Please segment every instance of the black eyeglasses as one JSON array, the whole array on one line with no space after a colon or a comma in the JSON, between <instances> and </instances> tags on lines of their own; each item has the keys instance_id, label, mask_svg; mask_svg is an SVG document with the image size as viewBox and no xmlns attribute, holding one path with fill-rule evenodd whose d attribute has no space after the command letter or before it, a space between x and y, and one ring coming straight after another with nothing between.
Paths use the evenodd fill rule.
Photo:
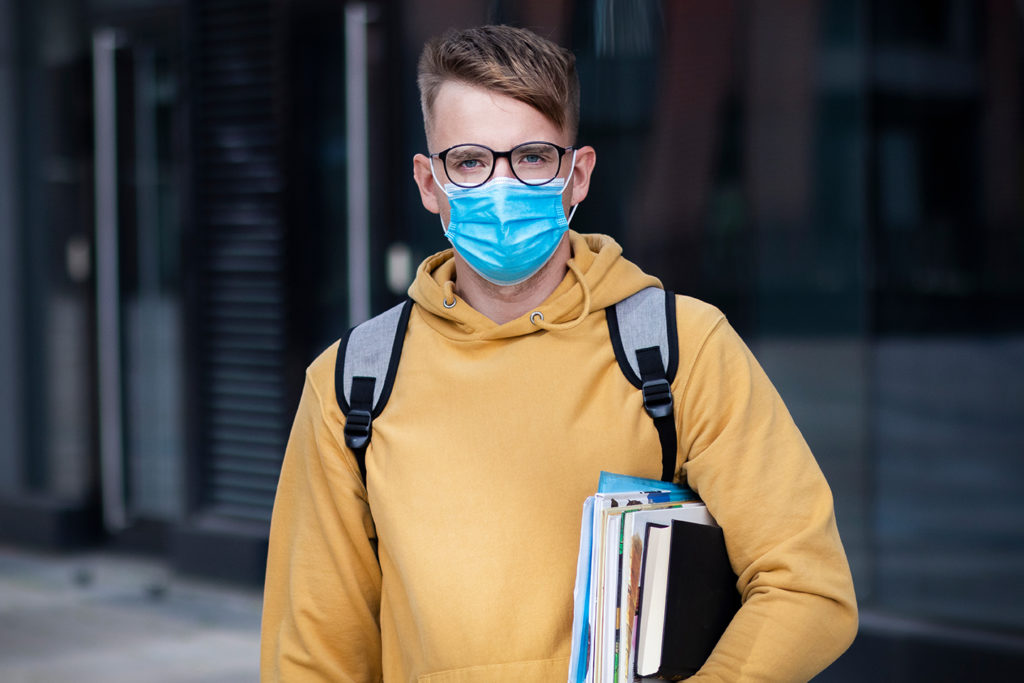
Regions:
<instances>
[{"instance_id":1,"label":"black eyeglasses","mask_svg":"<svg viewBox=\"0 0 1024 683\"><path fill-rule=\"evenodd\" d=\"M506 158L515 177L524 184L537 186L549 183L558 176L563 156L575 147L562 147L549 142L533 141L519 144L507 151L496 151L480 144L458 144L429 157L442 160L447 178L454 184L463 188L477 187L487 182L493 175L497 159Z\"/></svg>"}]
</instances>

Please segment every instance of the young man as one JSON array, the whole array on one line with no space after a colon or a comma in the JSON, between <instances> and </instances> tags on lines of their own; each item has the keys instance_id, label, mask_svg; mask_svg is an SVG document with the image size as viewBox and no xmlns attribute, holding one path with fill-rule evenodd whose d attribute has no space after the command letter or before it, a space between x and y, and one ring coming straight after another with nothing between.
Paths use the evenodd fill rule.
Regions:
<instances>
[{"instance_id":1,"label":"young man","mask_svg":"<svg viewBox=\"0 0 1024 683\"><path fill-rule=\"evenodd\" d=\"M429 154L415 155L412 168L424 207L437 215L453 248L430 257L420 267L409 293L413 303L392 396L373 426L364 479L343 437L344 418L333 390L337 344L311 364L285 458L271 528L262 636L263 680L374 681L559 682L567 680L575 569L582 501L594 491L601 470L659 479L662 467L658 434L613 355L605 309L657 281L623 258L619 246L608 237L567 231L573 207L586 198L597 155L591 147L576 147L578 88L572 54L527 31L502 26L452 32L426 46L419 77ZM846 650L856 630L856 605L847 561L835 526L831 493L812 455L768 379L719 311L692 298L675 297L680 363L672 387L678 443L676 478L696 489L724 530L743 603L697 680L807 680Z\"/></svg>"}]
</instances>

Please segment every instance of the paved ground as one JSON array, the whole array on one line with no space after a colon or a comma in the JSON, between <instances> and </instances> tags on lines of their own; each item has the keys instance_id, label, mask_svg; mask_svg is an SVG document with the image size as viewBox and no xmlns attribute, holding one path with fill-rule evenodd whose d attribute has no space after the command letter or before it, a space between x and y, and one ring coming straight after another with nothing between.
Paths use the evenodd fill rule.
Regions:
<instances>
[{"instance_id":1,"label":"paved ground","mask_svg":"<svg viewBox=\"0 0 1024 683\"><path fill-rule=\"evenodd\" d=\"M261 597L260 592L176 577L161 562L100 553L56 556L30 553L0 545L0 681L7 683L91 682L214 683L257 682Z\"/></svg>"}]
</instances>

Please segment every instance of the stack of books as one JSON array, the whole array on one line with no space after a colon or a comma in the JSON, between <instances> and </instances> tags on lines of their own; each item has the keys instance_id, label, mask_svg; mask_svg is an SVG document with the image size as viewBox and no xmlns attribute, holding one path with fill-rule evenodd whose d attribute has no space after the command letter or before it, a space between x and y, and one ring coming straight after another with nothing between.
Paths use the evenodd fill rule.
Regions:
<instances>
[{"instance_id":1,"label":"stack of books","mask_svg":"<svg viewBox=\"0 0 1024 683\"><path fill-rule=\"evenodd\" d=\"M626 683L648 679L679 679L693 674L702 666L741 603L721 530L693 490L660 481L602 473L597 493L585 500L574 599L574 618L569 683Z\"/></svg>"}]
</instances>

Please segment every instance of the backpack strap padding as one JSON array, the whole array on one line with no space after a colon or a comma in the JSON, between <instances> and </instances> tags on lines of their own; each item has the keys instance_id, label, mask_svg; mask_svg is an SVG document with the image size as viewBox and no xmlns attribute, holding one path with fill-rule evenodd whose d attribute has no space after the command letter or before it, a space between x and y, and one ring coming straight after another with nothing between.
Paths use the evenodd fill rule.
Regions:
<instances>
[{"instance_id":1,"label":"backpack strap padding","mask_svg":"<svg viewBox=\"0 0 1024 683\"><path fill-rule=\"evenodd\" d=\"M677 446L677 438L674 417L674 402L671 391L671 384L678 367L678 337L675 312L675 296L670 292L652 287L639 291L605 310L614 352L621 370L629 382L642 391L644 408L653 421L659 436L662 452L662 479L669 482L674 479Z\"/></svg>"},{"instance_id":2,"label":"backpack strap padding","mask_svg":"<svg viewBox=\"0 0 1024 683\"><path fill-rule=\"evenodd\" d=\"M372 436L372 421L383 411L393 387L412 304L411 299L406 301L350 329L339 344L335 372L335 385L336 399L346 419L344 432L346 444L355 455L365 482L365 451Z\"/></svg>"},{"instance_id":3,"label":"backpack strap padding","mask_svg":"<svg viewBox=\"0 0 1024 683\"><path fill-rule=\"evenodd\" d=\"M336 369L336 393L339 404L346 416L349 408L348 400L352 395L353 377L372 377L377 379L372 401L374 417L379 415L388 399L397 367L412 302L407 300L349 330L339 346L338 365Z\"/></svg>"},{"instance_id":4,"label":"backpack strap padding","mask_svg":"<svg viewBox=\"0 0 1024 683\"><path fill-rule=\"evenodd\" d=\"M678 365L678 339L675 321L675 298L672 293L655 287L649 287L630 296L606 310L612 343L618 361L627 379L638 388L642 387L641 372L635 353L639 349L658 347L668 382L673 381Z\"/></svg>"}]
</instances>

